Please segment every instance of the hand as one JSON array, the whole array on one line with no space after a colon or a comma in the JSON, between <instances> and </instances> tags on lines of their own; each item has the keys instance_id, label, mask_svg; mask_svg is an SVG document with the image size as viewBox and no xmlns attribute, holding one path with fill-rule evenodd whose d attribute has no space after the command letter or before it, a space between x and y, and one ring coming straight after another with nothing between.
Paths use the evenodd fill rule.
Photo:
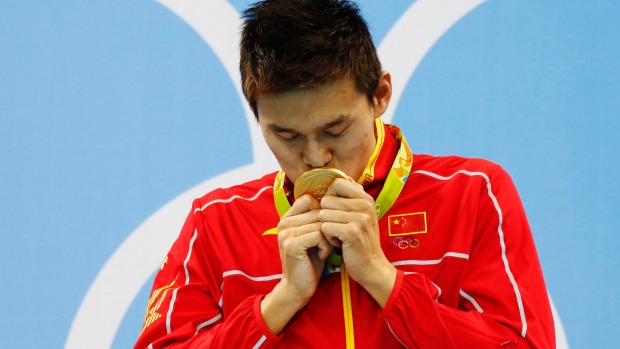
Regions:
<instances>
[{"instance_id":1,"label":"hand","mask_svg":"<svg viewBox=\"0 0 620 349\"><path fill-rule=\"evenodd\" d=\"M297 199L291 208L278 224L278 241L283 272L282 279L301 300L308 301L314 293L318 284L324 265L324 261L333 248L321 233L321 223L318 217L320 212L320 203L310 195L304 195Z\"/></svg>"},{"instance_id":2,"label":"hand","mask_svg":"<svg viewBox=\"0 0 620 349\"><path fill-rule=\"evenodd\" d=\"M396 269L391 264L381 249L377 219L374 200L365 192L360 184L342 179L335 179L320 202L319 219L322 223L320 229L327 240L334 246L342 248L343 259L350 277L356 281L370 293L380 306L384 306L392 291L396 277Z\"/></svg>"},{"instance_id":3,"label":"hand","mask_svg":"<svg viewBox=\"0 0 620 349\"><path fill-rule=\"evenodd\" d=\"M282 269L282 279L270 293L266 295L261 304L261 311L266 324L273 333L279 333L295 314L308 303L317 288L324 266L324 262L333 248L321 233L321 224L319 220L320 206L318 201L309 195L304 195L297 199L278 225L278 240Z\"/></svg>"}]
</instances>

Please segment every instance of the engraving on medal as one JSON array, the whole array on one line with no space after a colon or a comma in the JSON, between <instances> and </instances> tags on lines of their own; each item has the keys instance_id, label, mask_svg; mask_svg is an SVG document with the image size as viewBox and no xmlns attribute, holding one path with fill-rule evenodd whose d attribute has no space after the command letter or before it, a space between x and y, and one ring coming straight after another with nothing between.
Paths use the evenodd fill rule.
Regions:
<instances>
[{"instance_id":1,"label":"engraving on medal","mask_svg":"<svg viewBox=\"0 0 620 349\"><path fill-rule=\"evenodd\" d=\"M337 178L342 178L350 180L350 178L343 172L337 169L331 168L321 168L315 169L303 173L296 181L294 189L294 197L297 198L304 194L310 194L318 200L321 200L327 191L332 182Z\"/></svg>"}]
</instances>

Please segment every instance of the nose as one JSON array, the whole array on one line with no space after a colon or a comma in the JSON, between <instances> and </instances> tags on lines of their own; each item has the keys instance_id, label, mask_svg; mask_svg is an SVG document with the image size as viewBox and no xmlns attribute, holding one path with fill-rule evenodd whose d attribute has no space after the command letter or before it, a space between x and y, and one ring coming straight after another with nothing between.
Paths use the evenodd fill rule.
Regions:
<instances>
[{"instance_id":1,"label":"nose","mask_svg":"<svg viewBox=\"0 0 620 349\"><path fill-rule=\"evenodd\" d=\"M332 154L330 150L319 142L315 141L309 141L305 147L302 155L304 163L310 168L314 168L325 167L331 162L332 158Z\"/></svg>"}]
</instances>

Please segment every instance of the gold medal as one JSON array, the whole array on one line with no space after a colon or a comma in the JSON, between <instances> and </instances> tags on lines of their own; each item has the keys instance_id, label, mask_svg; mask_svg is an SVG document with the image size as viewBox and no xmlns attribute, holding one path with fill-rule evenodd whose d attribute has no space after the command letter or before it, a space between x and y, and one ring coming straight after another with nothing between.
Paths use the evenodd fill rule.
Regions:
<instances>
[{"instance_id":1,"label":"gold medal","mask_svg":"<svg viewBox=\"0 0 620 349\"><path fill-rule=\"evenodd\" d=\"M295 199L304 194L310 194L318 200L321 200L324 195L331 184L336 178L351 179L343 172L334 168L318 168L303 173L297 180L294 187L294 195Z\"/></svg>"}]
</instances>

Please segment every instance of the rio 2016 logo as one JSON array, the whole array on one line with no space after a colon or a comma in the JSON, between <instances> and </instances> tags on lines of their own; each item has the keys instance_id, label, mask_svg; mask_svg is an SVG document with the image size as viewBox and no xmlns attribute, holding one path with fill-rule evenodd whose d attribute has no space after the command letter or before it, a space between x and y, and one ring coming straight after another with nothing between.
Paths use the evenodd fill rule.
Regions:
<instances>
[{"instance_id":1,"label":"rio 2016 logo","mask_svg":"<svg viewBox=\"0 0 620 349\"><path fill-rule=\"evenodd\" d=\"M227 186L253 179L257 174L276 169L276 164L264 142L250 109L246 106L244 110L249 130L253 152L253 163L221 174L205 181L183 193L162 207L133 231L109 259L87 292L75 317L65 345L68 349L92 347L93 342L99 347L110 348L126 313L138 293L161 263L161 258L176 238L192 200L217 187ZM383 117L384 121L389 122L410 78L426 54L441 37L456 23L486 0L418 0L413 3L394 24L378 48L383 66L395 76L391 106ZM240 87L238 69L238 29L241 25L239 13L225 0L158 0L165 6L190 25L211 48L221 62L237 92L241 105L246 105ZM561 322L554 309L557 344L558 349L569 349ZM100 318L105 313L105 319Z\"/></svg>"}]
</instances>

